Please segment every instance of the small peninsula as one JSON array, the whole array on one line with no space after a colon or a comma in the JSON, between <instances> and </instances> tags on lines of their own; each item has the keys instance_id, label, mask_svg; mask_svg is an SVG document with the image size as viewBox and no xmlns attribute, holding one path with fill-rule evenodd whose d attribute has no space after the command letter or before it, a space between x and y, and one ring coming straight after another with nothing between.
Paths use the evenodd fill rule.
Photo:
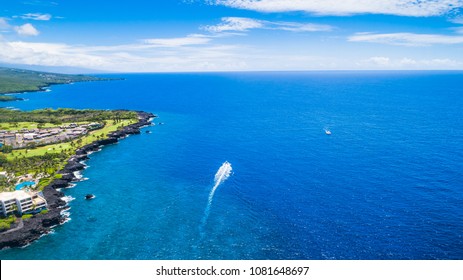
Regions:
<instances>
[{"instance_id":1,"label":"small peninsula","mask_svg":"<svg viewBox=\"0 0 463 280\"><path fill-rule=\"evenodd\" d=\"M1 96L0 94L0 102L4 102L13 101L23 100L22 98L18 98L13 96L7 95L2 94Z\"/></svg>"}]
</instances>

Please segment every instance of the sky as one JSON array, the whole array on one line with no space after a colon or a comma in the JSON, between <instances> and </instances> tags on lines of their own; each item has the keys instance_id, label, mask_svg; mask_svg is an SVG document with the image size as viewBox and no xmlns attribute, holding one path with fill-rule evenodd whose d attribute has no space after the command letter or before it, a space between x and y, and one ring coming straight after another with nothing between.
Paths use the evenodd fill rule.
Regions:
<instances>
[{"instance_id":1,"label":"sky","mask_svg":"<svg viewBox=\"0 0 463 280\"><path fill-rule=\"evenodd\" d=\"M167 0L159 1L139 0L107 1L73 0L0 0L0 64L49 67L65 67L79 69L91 69L101 72L185 72L224 71L294 71L317 70L463 70L463 0Z\"/></svg>"}]
</instances>

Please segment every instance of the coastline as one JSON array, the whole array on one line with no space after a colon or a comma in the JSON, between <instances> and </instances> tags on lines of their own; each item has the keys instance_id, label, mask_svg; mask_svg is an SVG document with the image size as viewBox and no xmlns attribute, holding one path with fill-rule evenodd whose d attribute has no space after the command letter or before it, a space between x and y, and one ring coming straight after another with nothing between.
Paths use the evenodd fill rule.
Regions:
<instances>
[{"instance_id":1,"label":"coastline","mask_svg":"<svg viewBox=\"0 0 463 280\"><path fill-rule=\"evenodd\" d=\"M55 82L45 83L45 85L38 86L37 89L32 89L20 90L10 91L0 92L0 95L11 95L22 94L38 92L46 92L51 86L60 85L69 85L75 83L99 82L116 81L124 80L124 78L103 78L97 77L94 79L76 81L62 82L64 83ZM22 100L24 100L21 98L19 98L15 101ZM7 102L9 101L4 101Z\"/></svg>"},{"instance_id":2,"label":"coastline","mask_svg":"<svg viewBox=\"0 0 463 280\"><path fill-rule=\"evenodd\" d=\"M43 193L48 204L49 208L48 213L37 215L23 222L23 227L10 232L5 232L0 234L0 250L16 247L23 247L37 240L44 235L50 233L53 227L60 225L66 222L66 218L63 212L69 208L63 199L64 195L59 189L64 189L72 186L72 183L80 181L74 173L85 169L85 165L81 162L89 159L88 155L93 152L98 151L104 146L117 143L121 139L131 135L141 133L140 129L151 124L151 120L156 117L154 114L141 111L135 111L138 116L138 122L124 127L109 134L107 138L95 141L76 150L74 155L69 158L64 168L58 172L63 178L53 180L50 184L43 189Z\"/></svg>"},{"instance_id":3,"label":"coastline","mask_svg":"<svg viewBox=\"0 0 463 280\"><path fill-rule=\"evenodd\" d=\"M2 94L4 93L0 94L0 102L4 102L19 101L24 101L24 99L23 98L19 98L14 96L12 96L8 93L9 94Z\"/></svg>"},{"instance_id":4,"label":"coastline","mask_svg":"<svg viewBox=\"0 0 463 280\"><path fill-rule=\"evenodd\" d=\"M125 80L125 78L110 78L89 76L79 75L63 74L66 76L57 78L63 79L68 78L64 81L44 81L40 84L36 85L32 85L36 88L24 87L19 87L15 89L11 90L6 90L0 91L0 95L20 94L34 92L46 92L51 86L60 85L67 85L75 83L100 82L114 81L118 81ZM62 74L46 73L44 71L43 73L51 75L60 75ZM28 71L34 73L42 73L42 72L32 71ZM13 101L12 99L7 101Z\"/></svg>"}]
</instances>

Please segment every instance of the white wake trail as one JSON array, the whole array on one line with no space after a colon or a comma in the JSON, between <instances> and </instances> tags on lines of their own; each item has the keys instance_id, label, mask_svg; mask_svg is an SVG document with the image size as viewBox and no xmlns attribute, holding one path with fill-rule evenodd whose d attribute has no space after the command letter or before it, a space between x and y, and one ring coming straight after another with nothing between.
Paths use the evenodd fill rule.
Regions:
<instances>
[{"instance_id":1,"label":"white wake trail","mask_svg":"<svg viewBox=\"0 0 463 280\"><path fill-rule=\"evenodd\" d=\"M232 171L232 169L231 164L227 161L225 162L224 162L215 175L214 182L215 184L211 191L209 195L208 204L210 205L212 202L215 192L219 185L221 185L224 181L228 179Z\"/></svg>"},{"instance_id":2,"label":"white wake trail","mask_svg":"<svg viewBox=\"0 0 463 280\"><path fill-rule=\"evenodd\" d=\"M214 185L211 190L209 194L208 201L202 221L201 226L201 232L203 232L203 229L206 223L209 216L210 210L216 190L221 184L229 178L232 172L232 168L231 164L227 161L225 161L219 169L215 175L214 180Z\"/></svg>"}]
</instances>

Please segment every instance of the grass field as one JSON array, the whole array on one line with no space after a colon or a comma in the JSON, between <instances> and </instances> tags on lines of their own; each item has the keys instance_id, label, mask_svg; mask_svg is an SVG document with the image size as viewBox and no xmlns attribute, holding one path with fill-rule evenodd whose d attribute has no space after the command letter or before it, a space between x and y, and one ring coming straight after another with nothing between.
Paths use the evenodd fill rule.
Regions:
<instances>
[{"instance_id":1,"label":"grass field","mask_svg":"<svg viewBox=\"0 0 463 280\"><path fill-rule=\"evenodd\" d=\"M19 122L15 123L0 123L0 130L6 130L8 131L26 129L37 129L38 127L38 123L32 122ZM49 123L44 123L46 124L42 124L42 128L51 128L56 127L56 125ZM61 125L68 125L71 123L64 123Z\"/></svg>"}]
</instances>

